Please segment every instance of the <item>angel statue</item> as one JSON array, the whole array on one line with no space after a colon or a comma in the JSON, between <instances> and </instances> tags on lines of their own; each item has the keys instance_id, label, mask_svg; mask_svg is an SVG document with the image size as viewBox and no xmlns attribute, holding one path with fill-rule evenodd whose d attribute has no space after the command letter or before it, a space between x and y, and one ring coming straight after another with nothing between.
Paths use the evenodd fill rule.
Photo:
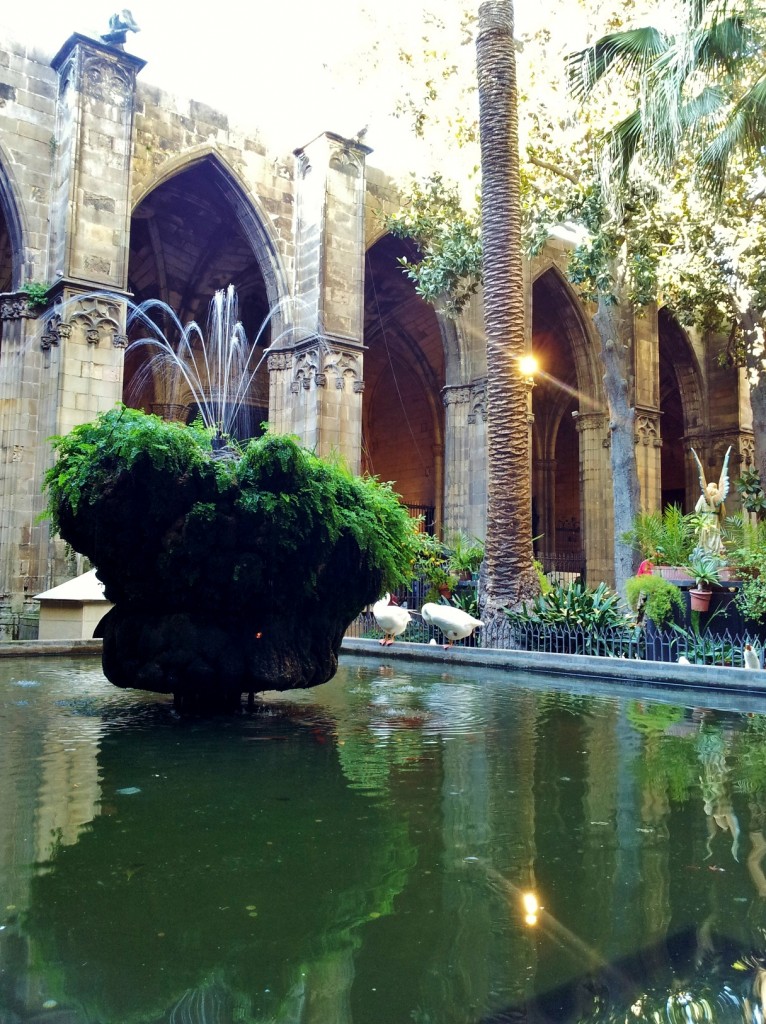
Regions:
<instances>
[{"instance_id":1,"label":"angel statue","mask_svg":"<svg viewBox=\"0 0 766 1024\"><path fill-rule=\"evenodd\" d=\"M691 451L698 467L699 479L702 492L695 506L695 511L700 517L696 549L701 552L708 552L718 556L724 553L721 531L721 524L725 515L724 501L729 492L728 466L731 447L730 445L725 455L719 481L707 483L701 462L693 447Z\"/></svg>"}]
</instances>

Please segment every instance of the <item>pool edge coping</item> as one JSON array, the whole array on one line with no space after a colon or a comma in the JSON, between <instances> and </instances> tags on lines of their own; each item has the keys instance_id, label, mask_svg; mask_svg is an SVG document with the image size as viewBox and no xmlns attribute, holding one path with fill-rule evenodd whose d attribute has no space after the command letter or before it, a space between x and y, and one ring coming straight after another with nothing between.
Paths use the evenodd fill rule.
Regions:
<instances>
[{"instance_id":1,"label":"pool edge coping","mask_svg":"<svg viewBox=\"0 0 766 1024\"><path fill-rule=\"evenodd\" d=\"M378 640L345 637L340 652L413 661L442 666L457 662L504 671L524 671L551 676L580 677L605 681L613 680L625 684L633 680L644 686L655 686L712 692L766 695L766 670L717 666L681 665L676 663L621 659L590 655L576 655L489 648L454 647L447 650L440 646L401 642L381 648Z\"/></svg>"}]
</instances>

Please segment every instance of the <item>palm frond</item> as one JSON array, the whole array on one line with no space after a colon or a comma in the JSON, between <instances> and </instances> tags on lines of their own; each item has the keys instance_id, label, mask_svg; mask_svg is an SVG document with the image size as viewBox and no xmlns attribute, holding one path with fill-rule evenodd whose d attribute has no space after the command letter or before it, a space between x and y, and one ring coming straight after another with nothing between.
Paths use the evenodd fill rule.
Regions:
<instances>
[{"instance_id":1,"label":"palm frond","mask_svg":"<svg viewBox=\"0 0 766 1024\"><path fill-rule=\"evenodd\" d=\"M631 163L640 148L643 136L644 124L641 110L638 108L607 131L602 138L603 147L608 160L608 176L621 182L627 179Z\"/></svg>"},{"instance_id":2,"label":"palm frond","mask_svg":"<svg viewBox=\"0 0 766 1024\"><path fill-rule=\"evenodd\" d=\"M592 46L569 54L566 60L567 79L571 93L577 99L584 99L601 79L614 67L626 80L644 73L667 47L667 41L660 31L651 26L608 34L597 40Z\"/></svg>"},{"instance_id":3,"label":"palm frond","mask_svg":"<svg viewBox=\"0 0 766 1024\"><path fill-rule=\"evenodd\" d=\"M734 14L715 22L703 31L696 33L693 40L695 63L701 70L708 71L722 70L729 72L735 70L744 56L751 52L757 43L752 24L747 22L741 14Z\"/></svg>"},{"instance_id":4,"label":"palm frond","mask_svg":"<svg viewBox=\"0 0 766 1024\"><path fill-rule=\"evenodd\" d=\"M718 86L705 86L698 94L686 100L681 109L680 118L682 129L690 131L701 124L719 123L721 114L726 110L726 97L722 89Z\"/></svg>"},{"instance_id":5,"label":"palm frond","mask_svg":"<svg viewBox=\"0 0 766 1024\"><path fill-rule=\"evenodd\" d=\"M700 177L704 186L712 195L720 197L725 182L728 163L736 149L757 154L766 147L766 72L735 105L729 114L724 125L702 152L699 161Z\"/></svg>"}]
</instances>

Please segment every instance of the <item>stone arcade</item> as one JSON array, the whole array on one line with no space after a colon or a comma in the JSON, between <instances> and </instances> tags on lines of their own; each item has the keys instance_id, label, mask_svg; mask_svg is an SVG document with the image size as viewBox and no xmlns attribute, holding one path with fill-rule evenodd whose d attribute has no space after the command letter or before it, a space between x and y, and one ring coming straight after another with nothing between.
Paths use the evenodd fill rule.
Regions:
<instances>
[{"instance_id":1,"label":"stone arcade","mask_svg":"<svg viewBox=\"0 0 766 1024\"><path fill-rule=\"evenodd\" d=\"M140 360L125 329L127 299L167 301L183 321L204 321L214 291L233 283L240 298L240 316L251 339L271 311L272 317L258 344L283 339L265 361L248 399L261 418L323 454L340 450L352 468L390 480L415 512L423 511L446 537L458 528L482 537L485 517L485 361L480 298L457 323L446 320L419 299L396 263L408 245L383 233L379 212L397 209L396 185L385 173L386 156L328 131L289 154L271 152L255 129L248 134L202 103L180 101L143 82L144 61L116 45L74 33L52 59L16 42L0 44L0 640L18 637L35 606L33 596L74 576L83 568L39 520L42 477L52 457L48 440L122 401L184 421L195 414L190 395L169 394L161 379L135 386ZM540 551L583 566L590 581L613 577L608 434L597 341L589 313L566 281L567 242L552 238L541 257L526 267L529 345L545 372L529 390L534 529ZM692 445L707 465L716 467L730 444L732 477L752 461L753 440L747 387L742 372L717 365L722 339L689 334L662 308L635 320L632 387L637 414L636 441L644 507L675 501L690 509L698 491L687 449ZM67 302L44 329L24 284L49 285L51 298Z\"/></svg>"}]
</instances>

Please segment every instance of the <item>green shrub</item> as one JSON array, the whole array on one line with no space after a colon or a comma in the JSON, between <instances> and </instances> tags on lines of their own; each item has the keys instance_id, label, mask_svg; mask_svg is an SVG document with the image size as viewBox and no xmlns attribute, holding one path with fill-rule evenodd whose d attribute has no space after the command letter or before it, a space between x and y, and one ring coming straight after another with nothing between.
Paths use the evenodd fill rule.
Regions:
<instances>
[{"instance_id":1,"label":"green shrub","mask_svg":"<svg viewBox=\"0 0 766 1024\"><path fill-rule=\"evenodd\" d=\"M753 468L743 470L740 477L734 482L737 492L740 496L743 509L760 517L766 516L766 494L763 489L758 470Z\"/></svg>"},{"instance_id":2,"label":"green shrub","mask_svg":"<svg viewBox=\"0 0 766 1024\"><path fill-rule=\"evenodd\" d=\"M645 598L645 613L658 628L662 628L672 620L675 609L682 613L685 607L681 589L673 583L659 576L643 574L627 578L625 585L626 600L633 611L637 612L643 594Z\"/></svg>"},{"instance_id":3,"label":"green shrub","mask_svg":"<svg viewBox=\"0 0 766 1024\"><path fill-rule=\"evenodd\" d=\"M626 618L621 610L619 595L602 582L594 590L575 582L568 586L552 585L547 593L539 595L530 603L522 601L521 610L504 609L512 622L558 626L588 630L598 630L627 626Z\"/></svg>"}]
</instances>

